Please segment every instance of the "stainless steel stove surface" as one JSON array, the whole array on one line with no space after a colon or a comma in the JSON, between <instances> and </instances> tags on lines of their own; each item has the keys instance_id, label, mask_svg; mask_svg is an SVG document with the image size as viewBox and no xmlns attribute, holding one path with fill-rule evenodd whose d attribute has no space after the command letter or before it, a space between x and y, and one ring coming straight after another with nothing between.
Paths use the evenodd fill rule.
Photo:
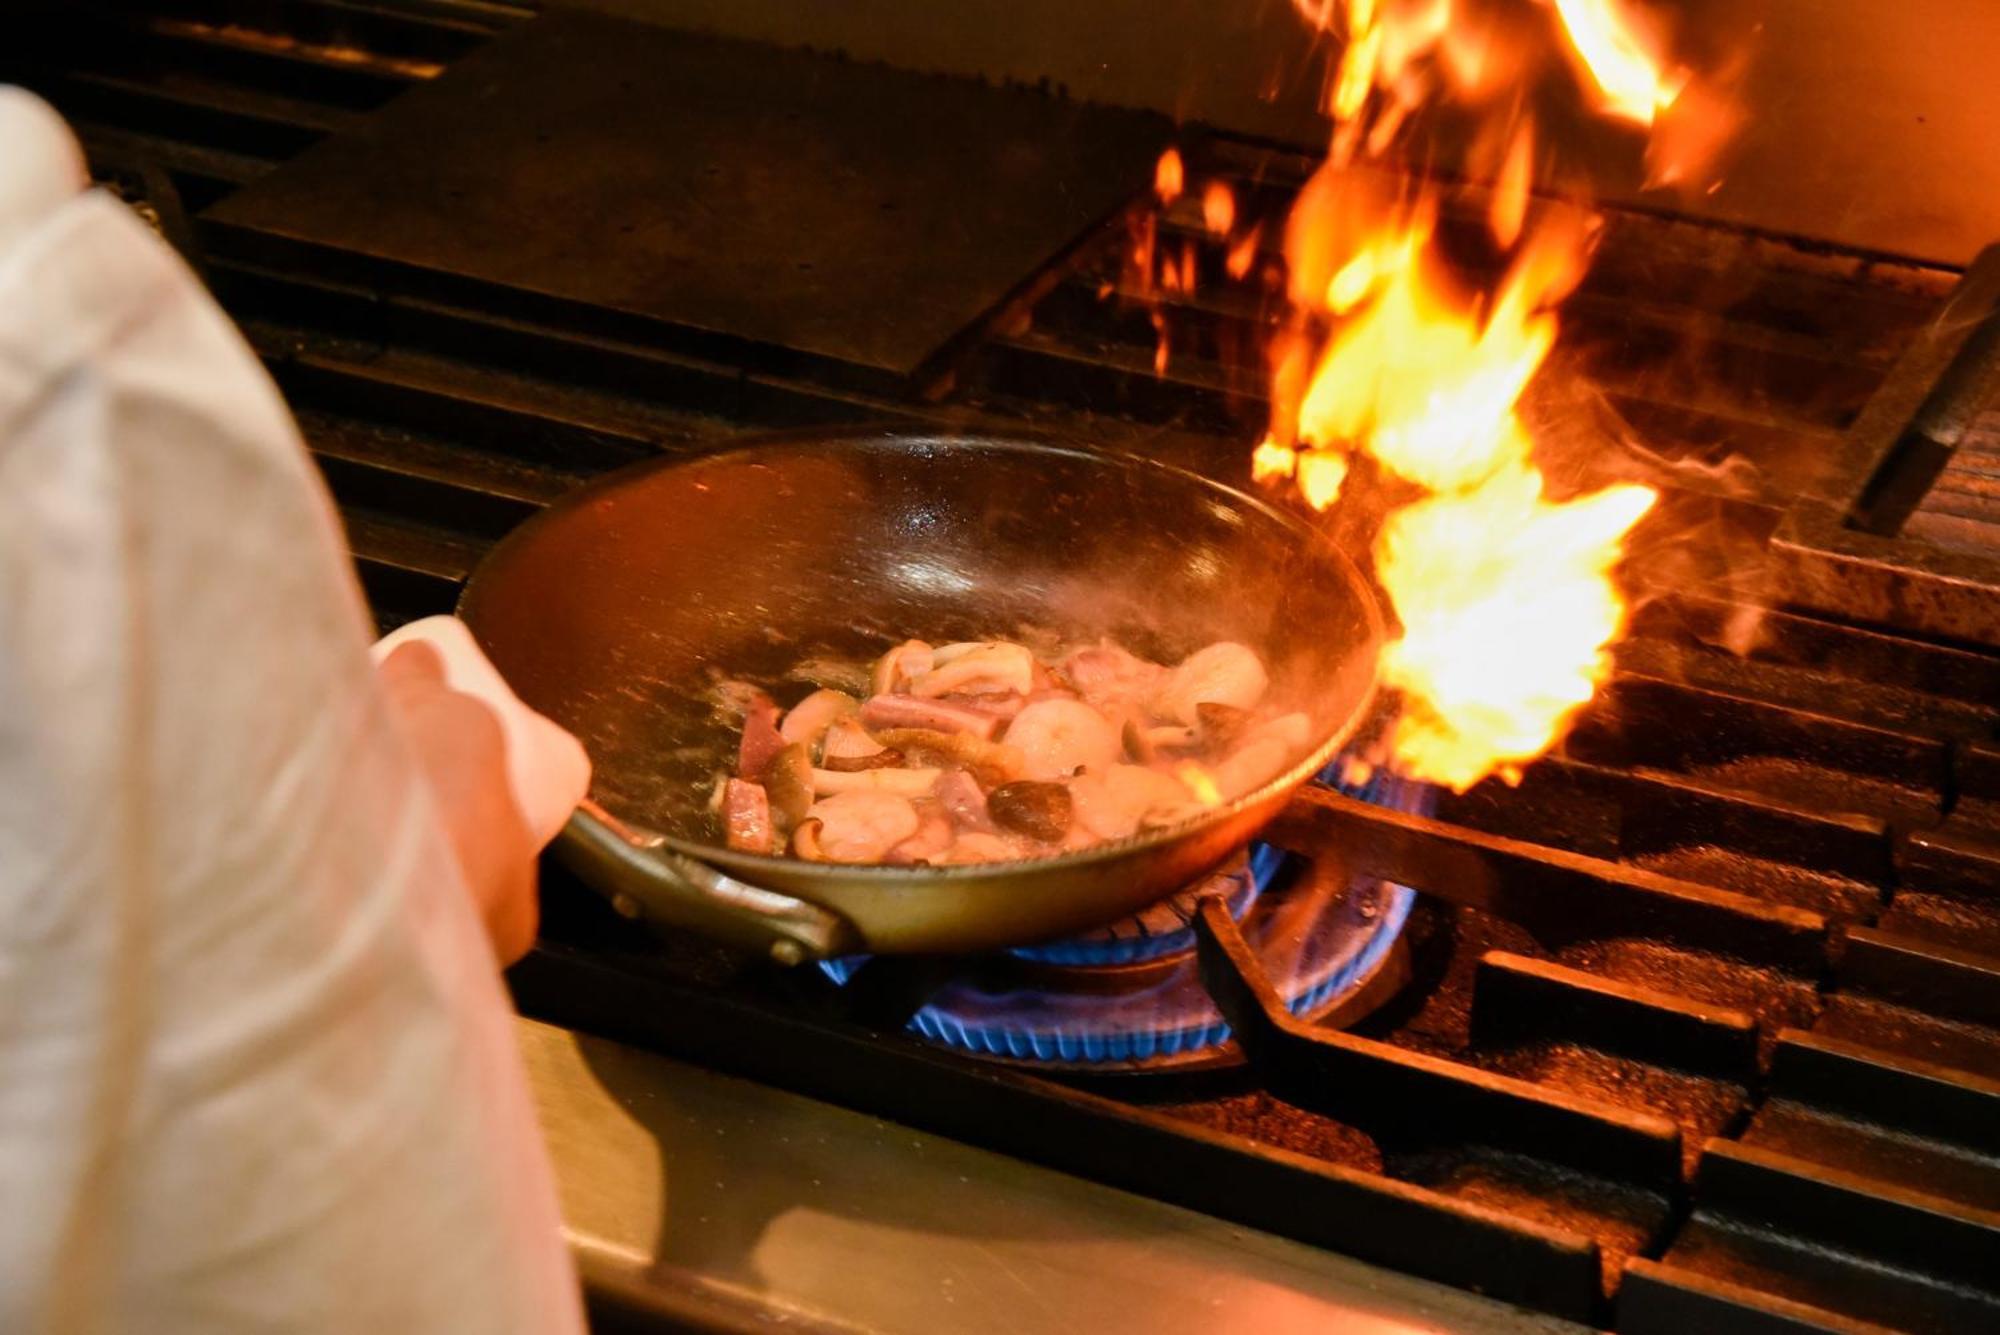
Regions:
<instances>
[{"instance_id":1,"label":"stainless steel stove surface","mask_svg":"<svg viewBox=\"0 0 2000 1335\"><path fill-rule=\"evenodd\" d=\"M1608 686L1578 731L1513 787L1491 781L1421 812L1314 789L1275 826L1262 871L1291 879L1170 904L1138 927L1026 959L869 961L790 971L631 927L551 865L542 942L511 978L598 1319L748 1329L766 1321L874 1328L1534 1329L1558 1319L1632 1332L2000 1328L2000 520L1990 488L2000 259L1988 252L1964 272L1635 210L1612 209L1596 267L1567 309L1558 363L1588 372L1601 397L1530 411L1614 413L1634 445L1614 461L1664 489L1632 568L1646 595ZM359 570L383 625L445 608L493 540L588 477L653 452L695 449L751 429L855 421L1018 424L1240 477L1265 411L1254 355L1268 328L1259 286L1216 282L1226 261L1188 198L1046 246L978 319L897 344L898 377L855 376L760 335L736 338L525 294L484 271L456 274L299 240L313 219L209 211L355 125L529 16L494 4L184 3L141 12L83 6L87 39L7 52L3 73L44 89L77 120L99 170L188 249L283 386L343 509ZM1229 181L1242 211L1278 220L1310 160L1212 134L1183 142L1190 178ZM1268 930L1299 885L1337 888L1319 907L1372 950L1314 978L1270 940L1330 941L1318 919ZM1114 984L1202 1008L1135 1032L1078 997ZM1130 239L1144 233L1198 272L1194 293L1163 294L1135 279ZM1158 323L1174 355L1155 371Z\"/></svg>"}]
</instances>

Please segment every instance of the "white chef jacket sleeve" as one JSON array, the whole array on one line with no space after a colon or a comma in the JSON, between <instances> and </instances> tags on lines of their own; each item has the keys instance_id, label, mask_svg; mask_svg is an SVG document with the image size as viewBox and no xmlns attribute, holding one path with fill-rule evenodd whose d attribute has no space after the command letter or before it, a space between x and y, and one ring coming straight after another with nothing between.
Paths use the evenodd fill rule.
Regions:
<instances>
[{"instance_id":1,"label":"white chef jacket sleeve","mask_svg":"<svg viewBox=\"0 0 2000 1335\"><path fill-rule=\"evenodd\" d=\"M580 1306L500 980L420 772L372 681L366 618L330 506L283 405L251 352L178 261L121 203L97 192L70 198L0 244L0 1329L9 1332L567 1332L581 1330Z\"/></svg>"}]
</instances>

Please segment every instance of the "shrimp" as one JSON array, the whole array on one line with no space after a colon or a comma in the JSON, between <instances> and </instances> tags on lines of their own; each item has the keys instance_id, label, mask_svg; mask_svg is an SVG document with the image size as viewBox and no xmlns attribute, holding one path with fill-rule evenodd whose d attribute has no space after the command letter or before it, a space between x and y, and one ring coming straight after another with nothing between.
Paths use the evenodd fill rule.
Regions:
<instances>
[{"instance_id":1,"label":"shrimp","mask_svg":"<svg viewBox=\"0 0 2000 1335\"><path fill-rule=\"evenodd\" d=\"M1172 671L1153 703L1154 714L1192 727L1200 722L1197 706L1203 703L1220 704L1247 711L1255 707L1269 686L1268 674L1254 651L1237 642L1217 642L1194 652Z\"/></svg>"},{"instance_id":2,"label":"shrimp","mask_svg":"<svg viewBox=\"0 0 2000 1335\"><path fill-rule=\"evenodd\" d=\"M951 818L935 805L925 802L918 809L920 823L916 832L890 848L887 859L895 863L935 862L951 848L955 835Z\"/></svg>"},{"instance_id":3,"label":"shrimp","mask_svg":"<svg viewBox=\"0 0 2000 1335\"><path fill-rule=\"evenodd\" d=\"M819 822L815 830L818 852L828 860L847 863L879 862L891 849L917 833L923 821L910 799L890 793L864 790L835 794L812 804L807 820Z\"/></svg>"},{"instance_id":4,"label":"shrimp","mask_svg":"<svg viewBox=\"0 0 2000 1335\"><path fill-rule=\"evenodd\" d=\"M1232 799L1249 792L1274 779L1285 770L1294 753L1281 738L1269 735L1252 738L1212 767L1214 782L1225 798Z\"/></svg>"},{"instance_id":5,"label":"shrimp","mask_svg":"<svg viewBox=\"0 0 2000 1335\"><path fill-rule=\"evenodd\" d=\"M1087 770L1071 781L1070 790L1076 822L1099 839L1125 838L1136 832L1148 814L1189 802L1191 795L1187 787L1169 775L1137 765L1116 764L1100 769Z\"/></svg>"},{"instance_id":6,"label":"shrimp","mask_svg":"<svg viewBox=\"0 0 2000 1335\"><path fill-rule=\"evenodd\" d=\"M1022 850L1008 840L998 835L979 832L961 833L941 860L948 865L961 865L1010 860L1022 856Z\"/></svg>"},{"instance_id":7,"label":"shrimp","mask_svg":"<svg viewBox=\"0 0 2000 1335\"><path fill-rule=\"evenodd\" d=\"M1123 744L1118 728L1092 707L1076 699L1046 699L1026 706L1010 723L1003 740L1022 754L1021 774L1027 779L1045 781L1066 779L1080 768L1108 765L1120 756Z\"/></svg>"}]
</instances>

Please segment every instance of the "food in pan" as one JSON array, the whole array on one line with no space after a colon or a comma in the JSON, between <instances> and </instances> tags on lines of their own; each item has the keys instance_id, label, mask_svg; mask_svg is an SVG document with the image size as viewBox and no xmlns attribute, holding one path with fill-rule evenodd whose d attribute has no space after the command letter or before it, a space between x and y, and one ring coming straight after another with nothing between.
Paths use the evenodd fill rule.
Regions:
<instances>
[{"instance_id":1,"label":"food in pan","mask_svg":"<svg viewBox=\"0 0 2000 1335\"><path fill-rule=\"evenodd\" d=\"M999 640L938 645L911 639L884 652L852 692L821 685L786 709L759 686L724 682L718 696L741 723L735 770L719 776L710 805L730 849L849 864L954 865L1049 856L1171 825L1274 780L1301 759L1313 736L1307 715L1271 708L1268 670L1253 650L1237 642L1210 643L1169 668L1107 640L1041 658L1021 643ZM825 681L826 671L799 674Z\"/></svg>"}]
</instances>

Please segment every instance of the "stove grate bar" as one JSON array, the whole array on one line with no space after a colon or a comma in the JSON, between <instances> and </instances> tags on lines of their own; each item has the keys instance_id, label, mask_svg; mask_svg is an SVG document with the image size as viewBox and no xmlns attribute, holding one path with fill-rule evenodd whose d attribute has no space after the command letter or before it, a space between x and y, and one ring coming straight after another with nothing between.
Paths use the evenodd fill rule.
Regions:
<instances>
[{"instance_id":1,"label":"stove grate bar","mask_svg":"<svg viewBox=\"0 0 2000 1335\"><path fill-rule=\"evenodd\" d=\"M1221 899L1209 895L1202 900L1196 921L1203 980L1243 1048L1271 1090L1286 1101L1361 1128L1382 1143L1400 1148L1454 1146L1470 1135L1483 1144L1668 1194L1679 1186L1682 1146L1678 1125L1653 1113L1635 1112L1340 1031L1321 1029L1293 1017Z\"/></svg>"},{"instance_id":2,"label":"stove grate bar","mask_svg":"<svg viewBox=\"0 0 2000 1335\"><path fill-rule=\"evenodd\" d=\"M1731 1262L1762 1266L1777 1253L1812 1253L1810 1264L1787 1275L1794 1294L1837 1310L1922 1331L1992 1329L2000 1320L2000 1275L1992 1261L2000 1252L2000 1214L1739 1142L1713 1139L1706 1147L1695 1179L1695 1215L1663 1259L1727 1274Z\"/></svg>"},{"instance_id":3,"label":"stove grate bar","mask_svg":"<svg viewBox=\"0 0 2000 1335\"><path fill-rule=\"evenodd\" d=\"M1695 1002L1674 994L1601 978L1588 972L1504 951L1488 951L1479 959L1470 1013L1470 1039L1477 1048L1509 1047L1530 1042L1567 1042L1655 1065L1747 1086L1755 1080L1758 1060L1757 1020L1743 1010Z\"/></svg>"},{"instance_id":4,"label":"stove grate bar","mask_svg":"<svg viewBox=\"0 0 2000 1335\"><path fill-rule=\"evenodd\" d=\"M1706 1335L1899 1335L1897 1328L1852 1319L1831 1310L1779 1297L1765 1290L1656 1261L1637 1259L1626 1265L1617 1302L1618 1335L1685 1335L1696 1331Z\"/></svg>"},{"instance_id":5,"label":"stove grate bar","mask_svg":"<svg viewBox=\"0 0 2000 1335\"><path fill-rule=\"evenodd\" d=\"M1344 861L1356 870L1524 925L1541 939L1566 940L1601 934L1660 937L1814 977L1824 968L1828 922L1819 914L1663 876L1642 869L1457 827L1444 821L1381 810L1317 787L1304 790L1266 833L1268 839L1295 852Z\"/></svg>"}]
</instances>

